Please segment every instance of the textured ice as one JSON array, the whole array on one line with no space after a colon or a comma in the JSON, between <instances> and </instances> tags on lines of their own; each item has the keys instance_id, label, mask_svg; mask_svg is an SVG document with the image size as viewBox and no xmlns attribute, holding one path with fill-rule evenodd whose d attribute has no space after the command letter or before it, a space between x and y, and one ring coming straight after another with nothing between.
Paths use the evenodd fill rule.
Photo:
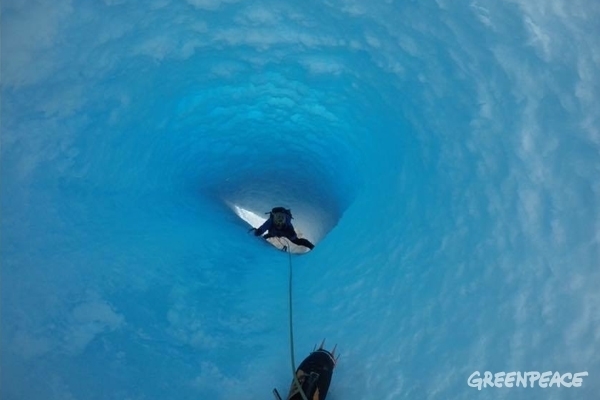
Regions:
<instances>
[{"instance_id":1,"label":"textured ice","mask_svg":"<svg viewBox=\"0 0 600 400\"><path fill-rule=\"evenodd\" d=\"M292 208L298 230L318 245L310 254L293 256L296 354L297 363L324 337L342 353L327 399L593 399L600 391L600 107L600 10L595 0L435 2L342 0L315 1L153 0L70 1L7 0L2 2L1 103L1 241L0 396L3 400L114 399L205 399L270 398L272 386L284 391L291 379L287 323L287 255L246 233L250 225L236 213L236 207L261 216L276 205ZM466 384L470 373L488 371L589 371L580 388L471 388Z\"/></svg>"}]
</instances>

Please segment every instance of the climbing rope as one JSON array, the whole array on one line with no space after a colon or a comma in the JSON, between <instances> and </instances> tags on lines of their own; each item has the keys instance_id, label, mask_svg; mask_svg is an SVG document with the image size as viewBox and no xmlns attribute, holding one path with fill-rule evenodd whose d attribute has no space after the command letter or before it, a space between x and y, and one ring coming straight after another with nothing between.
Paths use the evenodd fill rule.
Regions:
<instances>
[{"instance_id":1,"label":"climbing rope","mask_svg":"<svg viewBox=\"0 0 600 400\"><path fill-rule=\"evenodd\" d=\"M293 324L293 304L292 300L293 296L292 286L293 278L292 258L289 246L281 242L280 238L278 238L279 242L283 247L283 251L286 251L288 253L289 265L289 286L288 290L289 296L289 322L290 344L291 365L294 382L303 400L309 400L304 392L296 374L294 351ZM290 394L290 397L295 394L295 392Z\"/></svg>"}]
</instances>

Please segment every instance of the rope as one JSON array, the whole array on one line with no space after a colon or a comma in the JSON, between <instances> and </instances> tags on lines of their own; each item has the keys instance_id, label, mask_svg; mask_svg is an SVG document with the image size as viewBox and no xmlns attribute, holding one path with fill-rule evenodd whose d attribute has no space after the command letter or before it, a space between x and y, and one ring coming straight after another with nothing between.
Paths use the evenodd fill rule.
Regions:
<instances>
[{"instance_id":1,"label":"rope","mask_svg":"<svg viewBox=\"0 0 600 400\"><path fill-rule=\"evenodd\" d=\"M288 246L284 246L284 250L288 253L289 263L289 324L290 342L290 346L291 364L293 377L294 381L303 400L308 400L306 395L304 392L296 374L294 351L293 324L293 319L292 284L293 280L292 267L292 258L291 253ZM290 394L292 395L296 393Z\"/></svg>"}]
</instances>

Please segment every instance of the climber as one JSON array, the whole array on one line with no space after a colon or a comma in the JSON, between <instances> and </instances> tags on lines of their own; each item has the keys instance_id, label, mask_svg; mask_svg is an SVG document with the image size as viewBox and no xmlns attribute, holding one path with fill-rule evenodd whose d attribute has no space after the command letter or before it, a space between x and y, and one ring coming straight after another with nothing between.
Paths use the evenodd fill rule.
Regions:
<instances>
[{"instance_id":1,"label":"climber","mask_svg":"<svg viewBox=\"0 0 600 400\"><path fill-rule=\"evenodd\" d=\"M281 207L275 207L269 213L268 211L269 217L259 228L252 228L251 231L254 231L254 236L261 236L266 230L267 234L261 237L267 239L273 237L284 237L288 239L294 244L306 247L312 250L314 246L311 242L304 238L298 238L298 237L291 222L292 217L291 210Z\"/></svg>"},{"instance_id":2,"label":"climber","mask_svg":"<svg viewBox=\"0 0 600 400\"><path fill-rule=\"evenodd\" d=\"M298 367L296 371L296 377L292 381L289 393L286 400L301 400L305 399L312 400L325 400L328 392L335 366L337 362L337 358L335 354L335 347L331 352L324 349L322 343L319 349L313 351ZM278 391L274 388L273 393L276 400L283 400Z\"/></svg>"}]
</instances>

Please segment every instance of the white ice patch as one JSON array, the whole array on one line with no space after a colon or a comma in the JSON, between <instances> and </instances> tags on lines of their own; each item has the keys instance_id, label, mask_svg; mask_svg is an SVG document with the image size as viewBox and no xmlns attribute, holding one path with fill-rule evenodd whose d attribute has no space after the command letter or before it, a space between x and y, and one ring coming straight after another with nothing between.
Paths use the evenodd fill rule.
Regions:
<instances>
[{"instance_id":1,"label":"white ice patch","mask_svg":"<svg viewBox=\"0 0 600 400\"><path fill-rule=\"evenodd\" d=\"M106 332L114 331L122 327L124 323L124 317L114 311L109 304L101 300L97 300L77 305L71 312L70 320L71 322L63 339L65 349L68 353L77 354L81 352L99 335Z\"/></svg>"}]
</instances>

